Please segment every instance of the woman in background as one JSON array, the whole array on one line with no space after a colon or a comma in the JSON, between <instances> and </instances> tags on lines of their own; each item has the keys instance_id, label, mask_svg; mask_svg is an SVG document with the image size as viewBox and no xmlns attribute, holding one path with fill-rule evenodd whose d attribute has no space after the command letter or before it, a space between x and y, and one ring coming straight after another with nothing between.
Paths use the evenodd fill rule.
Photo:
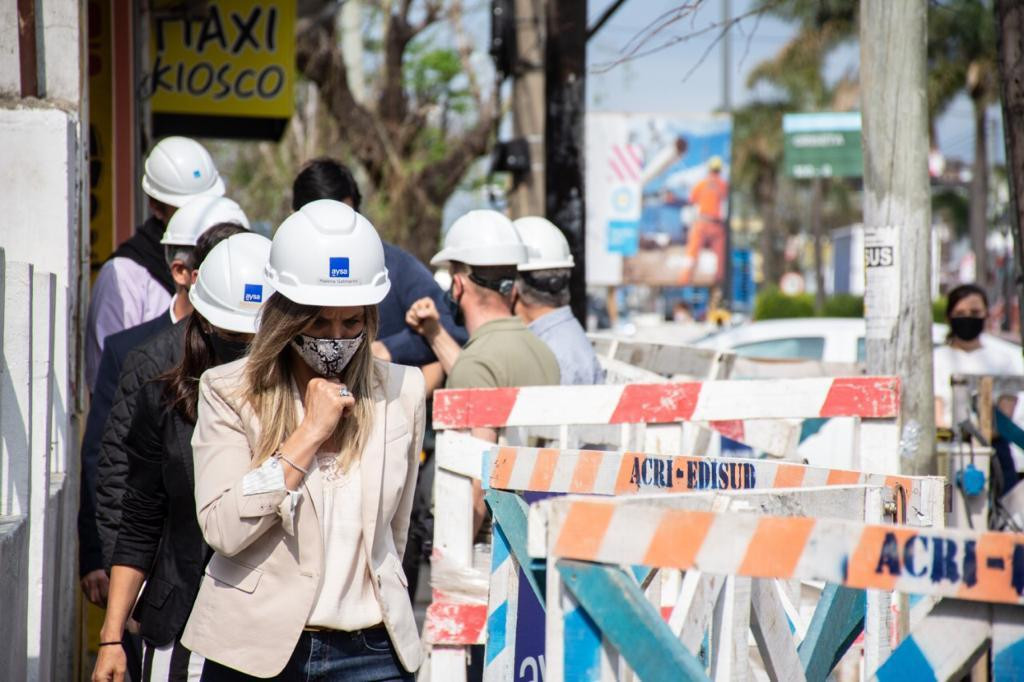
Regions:
<instances>
[{"instance_id":1,"label":"woman in background","mask_svg":"<svg viewBox=\"0 0 1024 682\"><path fill-rule=\"evenodd\" d=\"M199 376L211 367L235 361L244 354L254 331L263 295L272 293L261 279L269 255L270 240L247 232L231 236L217 244L202 261L197 279L188 292L194 309L184 331L184 351L181 363L169 373L140 388L133 419L124 445L129 462L120 525L113 556L108 604L101 632L99 653L92 677L94 682L123 681L127 662L120 642L130 613L139 621L144 644L142 682L199 679L203 663L178 641L190 613L209 554L196 520L191 439L197 415Z\"/></svg>"}]
</instances>

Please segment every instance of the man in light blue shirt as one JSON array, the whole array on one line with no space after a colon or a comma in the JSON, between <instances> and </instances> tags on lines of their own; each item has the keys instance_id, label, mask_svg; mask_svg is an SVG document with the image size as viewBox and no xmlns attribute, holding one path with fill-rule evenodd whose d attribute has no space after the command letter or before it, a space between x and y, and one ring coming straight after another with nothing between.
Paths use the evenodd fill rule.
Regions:
<instances>
[{"instance_id":1,"label":"man in light blue shirt","mask_svg":"<svg viewBox=\"0 0 1024 682\"><path fill-rule=\"evenodd\" d=\"M565 237L555 225L542 217L524 217L513 222L528 250L528 262L519 265L516 286L515 312L533 332L545 342L554 354L560 368L562 384L598 384L604 382L604 372L582 327L573 315L569 305L570 300L569 283L574 261Z\"/></svg>"}]
</instances>

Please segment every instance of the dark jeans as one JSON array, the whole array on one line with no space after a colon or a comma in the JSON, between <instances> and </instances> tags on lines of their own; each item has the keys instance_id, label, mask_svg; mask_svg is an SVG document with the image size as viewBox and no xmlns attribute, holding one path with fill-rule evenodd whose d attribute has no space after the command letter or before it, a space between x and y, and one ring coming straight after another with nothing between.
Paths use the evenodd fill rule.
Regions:
<instances>
[{"instance_id":1,"label":"dark jeans","mask_svg":"<svg viewBox=\"0 0 1024 682\"><path fill-rule=\"evenodd\" d=\"M394 681L411 682L415 679L412 674L405 671L394 652L388 635L384 627L353 632L328 631L316 632L303 631L295 650L282 672L273 679L283 682L386 682ZM201 682L247 682L261 679L228 668L207 659L202 674Z\"/></svg>"}]
</instances>

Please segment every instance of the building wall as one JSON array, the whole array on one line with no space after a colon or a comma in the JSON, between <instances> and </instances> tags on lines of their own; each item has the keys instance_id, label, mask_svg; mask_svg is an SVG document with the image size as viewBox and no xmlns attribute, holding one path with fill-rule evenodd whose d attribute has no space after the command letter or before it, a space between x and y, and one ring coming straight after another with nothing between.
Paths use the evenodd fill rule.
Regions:
<instances>
[{"instance_id":1,"label":"building wall","mask_svg":"<svg viewBox=\"0 0 1024 682\"><path fill-rule=\"evenodd\" d=\"M0 171L0 248L3 257L0 279L4 302L0 323L0 529L0 673L2 680L70 680L74 677L77 592L78 425L85 401L81 369L87 245L87 94L85 86L86 8L84 0L35 0L36 54L35 63L38 97L26 97L21 70L25 42L18 32L18 2L0 3L0 149L4 150Z\"/></svg>"}]
</instances>

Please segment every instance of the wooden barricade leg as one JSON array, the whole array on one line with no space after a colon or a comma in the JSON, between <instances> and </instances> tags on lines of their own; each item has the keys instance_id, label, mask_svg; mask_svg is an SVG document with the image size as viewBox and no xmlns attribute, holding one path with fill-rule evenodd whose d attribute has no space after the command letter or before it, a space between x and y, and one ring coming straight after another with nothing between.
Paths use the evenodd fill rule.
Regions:
<instances>
[{"instance_id":1,"label":"wooden barricade leg","mask_svg":"<svg viewBox=\"0 0 1024 682\"><path fill-rule=\"evenodd\" d=\"M707 680L703 666L674 636L657 611L646 599L636 582L621 569L576 561L558 561L555 567L565 585L579 601L584 611L640 678L647 681ZM573 659L573 643L566 637L566 663ZM574 679L567 673L565 680Z\"/></svg>"},{"instance_id":2,"label":"wooden barricade leg","mask_svg":"<svg viewBox=\"0 0 1024 682\"><path fill-rule=\"evenodd\" d=\"M711 620L712 612L725 582L725 577L720 575L703 574L696 570L686 571L683 587L669 622L670 629L675 633L683 644L694 656L698 656Z\"/></svg>"},{"instance_id":3,"label":"wooden barricade leg","mask_svg":"<svg viewBox=\"0 0 1024 682\"><path fill-rule=\"evenodd\" d=\"M807 680L824 680L864 628L866 601L865 591L832 584L827 584L810 623L807 634L798 647L799 655Z\"/></svg>"},{"instance_id":4,"label":"wooden barricade leg","mask_svg":"<svg viewBox=\"0 0 1024 682\"><path fill-rule=\"evenodd\" d=\"M944 680L957 679L971 669L978 655L983 653L991 633L992 606L988 604L951 599L943 599L932 609L927 618L914 629L877 671L875 678L880 682L891 682L926 679Z\"/></svg>"},{"instance_id":5,"label":"wooden barricade leg","mask_svg":"<svg viewBox=\"0 0 1024 682\"><path fill-rule=\"evenodd\" d=\"M581 606L571 591L567 589L563 580L553 561L548 561L547 584L545 647L545 679L569 682L591 682L595 680L616 680L618 673L617 656L610 656L608 649L604 644L600 629Z\"/></svg>"},{"instance_id":6,"label":"wooden barricade leg","mask_svg":"<svg viewBox=\"0 0 1024 682\"><path fill-rule=\"evenodd\" d=\"M751 585L750 628L753 634L769 677L774 682L799 682L806 680L793 636L790 630L788 620L775 581L770 579L753 579Z\"/></svg>"},{"instance_id":7,"label":"wooden barricade leg","mask_svg":"<svg viewBox=\"0 0 1024 682\"><path fill-rule=\"evenodd\" d=\"M750 674L748 640L751 590L751 579L743 576L729 576L714 608L714 621L711 636L711 670L713 679L725 681L734 680L738 682L747 680Z\"/></svg>"},{"instance_id":8,"label":"wooden barricade leg","mask_svg":"<svg viewBox=\"0 0 1024 682\"><path fill-rule=\"evenodd\" d=\"M466 680L467 645L480 641L486 618L486 585L482 587L479 595L466 593L456 598L450 593L459 590L474 591L461 585L477 577L473 561L472 527L473 509L472 477L452 470L446 461L452 459L456 434L441 432L437 438L435 485L435 525L431 580L434 594L432 602L428 608L425 629L425 641L430 647L430 679L439 682L460 682ZM478 610L482 617L476 618Z\"/></svg>"},{"instance_id":9,"label":"wooden barricade leg","mask_svg":"<svg viewBox=\"0 0 1024 682\"><path fill-rule=\"evenodd\" d=\"M992 682L1004 682L1024 680L1024 606L993 605L992 632Z\"/></svg>"},{"instance_id":10,"label":"wooden barricade leg","mask_svg":"<svg viewBox=\"0 0 1024 682\"><path fill-rule=\"evenodd\" d=\"M484 675L485 682L503 682L507 680L515 679L515 655L516 617L518 610L519 567L512 556L508 541L500 527L496 523L493 527L492 540L491 573L488 600L487 634Z\"/></svg>"}]
</instances>

